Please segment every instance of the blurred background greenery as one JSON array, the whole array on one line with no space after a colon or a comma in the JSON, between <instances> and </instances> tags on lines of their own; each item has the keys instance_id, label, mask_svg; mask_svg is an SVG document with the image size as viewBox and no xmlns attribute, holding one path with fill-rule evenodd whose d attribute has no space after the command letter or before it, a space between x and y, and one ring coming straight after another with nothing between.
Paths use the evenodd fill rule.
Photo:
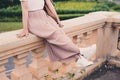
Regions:
<instances>
[{"instance_id":1,"label":"blurred background greenery","mask_svg":"<svg viewBox=\"0 0 120 80\"><path fill-rule=\"evenodd\" d=\"M76 17L82 16L90 12L101 11L120 11L120 5L115 3L115 1L107 0L54 0L54 5L61 20L63 20ZM21 8L19 0L0 0L0 5L1 3L0 8L0 32L8 31L13 30L19 29L22 28L21 15L22 17L21 12Z\"/></svg>"}]
</instances>

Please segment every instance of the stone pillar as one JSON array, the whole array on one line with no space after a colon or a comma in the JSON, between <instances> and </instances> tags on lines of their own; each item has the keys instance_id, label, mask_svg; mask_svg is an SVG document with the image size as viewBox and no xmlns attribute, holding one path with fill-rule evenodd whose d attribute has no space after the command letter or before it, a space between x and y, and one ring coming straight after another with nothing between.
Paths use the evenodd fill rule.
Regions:
<instances>
[{"instance_id":1,"label":"stone pillar","mask_svg":"<svg viewBox=\"0 0 120 80\"><path fill-rule=\"evenodd\" d=\"M21 54L14 56L13 55L14 59L15 68L11 74L11 79L14 80L33 80L32 77L32 75L26 66L26 58L28 54L28 52L26 52Z\"/></svg>"},{"instance_id":2,"label":"stone pillar","mask_svg":"<svg viewBox=\"0 0 120 80\"><path fill-rule=\"evenodd\" d=\"M119 33L120 23L114 23L112 24L113 30L112 29L113 33L112 36L111 36L114 41L110 41L113 42L112 47L111 45L112 51L111 52L111 56L116 56L120 55L120 51L117 49L118 45L118 37Z\"/></svg>"},{"instance_id":3,"label":"stone pillar","mask_svg":"<svg viewBox=\"0 0 120 80\"><path fill-rule=\"evenodd\" d=\"M92 39L92 31L88 31L90 32L87 32L86 37L86 45L88 46L92 45L93 40Z\"/></svg>"},{"instance_id":4,"label":"stone pillar","mask_svg":"<svg viewBox=\"0 0 120 80\"><path fill-rule=\"evenodd\" d=\"M103 51L103 37L104 39L103 31L104 27L103 29L104 26L100 28L98 28L97 33L97 44L96 42L97 50L97 58L104 58L105 57Z\"/></svg>"},{"instance_id":5,"label":"stone pillar","mask_svg":"<svg viewBox=\"0 0 120 80\"><path fill-rule=\"evenodd\" d=\"M107 23L104 30L104 44L103 42L104 46L103 50L104 52L103 53L107 56L111 56L114 51L117 50L117 46L118 36L118 31L117 27L113 26L113 23L111 22L107 22Z\"/></svg>"},{"instance_id":6,"label":"stone pillar","mask_svg":"<svg viewBox=\"0 0 120 80\"><path fill-rule=\"evenodd\" d=\"M114 30L112 28L112 23L111 22L107 22L105 26L103 28L103 37L104 35L103 40L103 52L102 50L103 53L106 57L110 55L112 48L111 48L113 43L114 43L113 35L114 37L113 33L114 35Z\"/></svg>"},{"instance_id":7,"label":"stone pillar","mask_svg":"<svg viewBox=\"0 0 120 80\"><path fill-rule=\"evenodd\" d=\"M82 40L83 34L78 34L77 37L77 44L80 48L80 44L82 43Z\"/></svg>"},{"instance_id":8,"label":"stone pillar","mask_svg":"<svg viewBox=\"0 0 120 80\"><path fill-rule=\"evenodd\" d=\"M118 31L117 27L113 26L113 23L111 22L106 22L105 26L103 26L103 27L98 29L98 35L96 36L98 36L97 40L98 38L97 43L97 56L102 58L106 58L107 56L111 56L113 52L115 52L117 49L118 33Z\"/></svg>"}]
</instances>

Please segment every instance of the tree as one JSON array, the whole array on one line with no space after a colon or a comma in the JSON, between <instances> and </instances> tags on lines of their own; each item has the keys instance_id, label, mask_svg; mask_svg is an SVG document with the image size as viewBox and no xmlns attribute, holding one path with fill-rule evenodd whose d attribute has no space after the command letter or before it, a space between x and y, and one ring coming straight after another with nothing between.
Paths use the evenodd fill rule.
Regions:
<instances>
[{"instance_id":1,"label":"tree","mask_svg":"<svg viewBox=\"0 0 120 80\"><path fill-rule=\"evenodd\" d=\"M6 7L15 5L19 4L19 0L0 0L0 5L1 3L0 8L6 8Z\"/></svg>"}]
</instances>

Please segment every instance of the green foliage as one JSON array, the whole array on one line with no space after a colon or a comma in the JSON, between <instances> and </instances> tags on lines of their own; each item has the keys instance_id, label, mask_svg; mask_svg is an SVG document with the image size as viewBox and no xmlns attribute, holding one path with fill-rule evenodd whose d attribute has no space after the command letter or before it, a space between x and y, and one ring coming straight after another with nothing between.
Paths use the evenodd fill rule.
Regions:
<instances>
[{"instance_id":1,"label":"green foliage","mask_svg":"<svg viewBox=\"0 0 120 80\"><path fill-rule=\"evenodd\" d=\"M15 5L17 6L14 6L6 8L8 10L18 10L16 11L20 10L21 10L21 9L20 5Z\"/></svg>"},{"instance_id":2,"label":"green foliage","mask_svg":"<svg viewBox=\"0 0 120 80\"><path fill-rule=\"evenodd\" d=\"M109 11L110 10L109 6L104 4L105 3L100 3L96 5L92 8L92 10L97 11Z\"/></svg>"},{"instance_id":3,"label":"green foliage","mask_svg":"<svg viewBox=\"0 0 120 80\"><path fill-rule=\"evenodd\" d=\"M11 0L0 0L0 8L5 8L12 5L12 4Z\"/></svg>"},{"instance_id":4,"label":"green foliage","mask_svg":"<svg viewBox=\"0 0 120 80\"><path fill-rule=\"evenodd\" d=\"M72 73L68 72L67 74L70 80L71 79L75 76L75 73Z\"/></svg>"},{"instance_id":5,"label":"green foliage","mask_svg":"<svg viewBox=\"0 0 120 80\"><path fill-rule=\"evenodd\" d=\"M5 8L7 9L4 8L0 9L0 17L21 17L21 9L20 5L16 5L16 6Z\"/></svg>"},{"instance_id":6,"label":"green foliage","mask_svg":"<svg viewBox=\"0 0 120 80\"><path fill-rule=\"evenodd\" d=\"M109 7L113 7L117 5L115 2L112 2L108 1L110 2L105 2L103 3Z\"/></svg>"},{"instance_id":7,"label":"green foliage","mask_svg":"<svg viewBox=\"0 0 120 80\"><path fill-rule=\"evenodd\" d=\"M0 8L7 8L7 7L19 4L21 2L18 0L0 0Z\"/></svg>"},{"instance_id":8,"label":"green foliage","mask_svg":"<svg viewBox=\"0 0 120 80\"><path fill-rule=\"evenodd\" d=\"M111 8L117 11L120 11L120 5L115 5L117 6L115 6Z\"/></svg>"},{"instance_id":9,"label":"green foliage","mask_svg":"<svg viewBox=\"0 0 120 80\"><path fill-rule=\"evenodd\" d=\"M0 22L21 22L22 20L22 18L20 17L0 17Z\"/></svg>"},{"instance_id":10,"label":"green foliage","mask_svg":"<svg viewBox=\"0 0 120 80\"><path fill-rule=\"evenodd\" d=\"M85 14L60 14L59 16L61 20L63 20L73 18L83 16Z\"/></svg>"},{"instance_id":11,"label":"green foliage","mask_svg":"<svg viewBox=\"0 0 120 80\"><path fill-rule=\"evenodd\" d=\"M2 9L1 11L0 9L0 16L4 17L2 16L7 17L12 17L21 16L21 11L15 11L13 10L9 11L11 10L6 10Z\"/></svg>"},{"instance_id":12,"label":"green foliage","mask_svg":"<svg viewBox=\"0 0 120 80\"><path fill-rule=\"evenodd\" d=\"M57 13L60 14L87 14L87 13L95 11L96 10L57 10Z\"/></svg>"}]
</instances>

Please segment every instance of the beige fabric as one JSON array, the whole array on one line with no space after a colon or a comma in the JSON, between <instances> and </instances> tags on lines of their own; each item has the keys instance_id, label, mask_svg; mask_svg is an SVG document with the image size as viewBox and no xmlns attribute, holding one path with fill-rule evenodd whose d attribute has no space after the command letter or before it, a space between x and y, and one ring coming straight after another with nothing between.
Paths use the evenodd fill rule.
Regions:
<instances>
[{"instance_id":1,"label":"beige fabric","mask_svg":"<svg viewBox=\"0 0 120 80\"><path fill-rule=\"evenodd\" d=\"M71 40L58 25L54 20L55 19L52 19L49 15L48 16L44 10L36 10L38 11L33 11L29 12L28 19L29 31L34 34L38 36L39 37L43 38L46 44L47 50L48 50L48 54L49 56L51 61L61 61L66 60L75 59L78 54L80 53L79 48L79 47L74 44Z\"/></svg>"},{"instance_id":2,"label":"beige fabric","mask_svg":"<svg viewBox=\"0 0 120 80\"><path fill-rule=\"evenodd\" d=\"M44 4L45 4L44 0L19 0L22 1L28 1L28 10L31 11L42 9L44 8Z\"/></svg>"}]
</instances>

